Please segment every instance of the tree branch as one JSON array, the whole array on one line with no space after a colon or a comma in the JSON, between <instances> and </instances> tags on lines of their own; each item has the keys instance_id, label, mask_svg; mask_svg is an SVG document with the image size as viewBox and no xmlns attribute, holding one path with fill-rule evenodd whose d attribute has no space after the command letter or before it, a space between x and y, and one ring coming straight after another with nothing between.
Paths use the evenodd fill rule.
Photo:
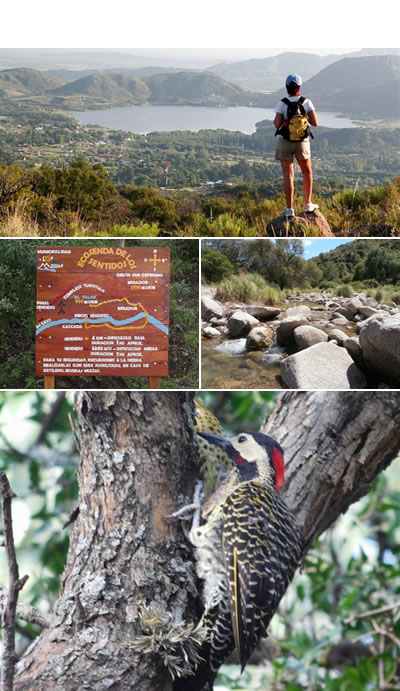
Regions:
<instances>
[{"instance_id":1,"label":"tree branch","mask_svg":"<svg viewBox=\"0 0 400 691\"><path fill-rule=\"evenodd\" d=\"M12 499L16 496L11 489L6 474L0 471L0 492L2 496L2 507L5 545L7 553L9 572L9 590L8 597L3 610L2 620L4 635L2 659L3 666L2 671L2 691L12 691L13 687L14 671L15 665L17 658L15 651L15 623L18 594L24 585L28 577L27 575L20 579L18 566L16 558L12 524L12 518L11 505Z\"/></svg>"},{"instance_id":2,"label":"tree branch","mask_svg":"<svg viewBox=\"0 0 400 691\"><path fill-rule=\"evenodd\" d=\"M48 614L40 612L39 610L29 605L17 601L16 612L16 618L43 628L50 628L52 621L52 616ZM0 586L0 615L2 617L9 593L5 586Z\"/></svg>"}]
</instances>

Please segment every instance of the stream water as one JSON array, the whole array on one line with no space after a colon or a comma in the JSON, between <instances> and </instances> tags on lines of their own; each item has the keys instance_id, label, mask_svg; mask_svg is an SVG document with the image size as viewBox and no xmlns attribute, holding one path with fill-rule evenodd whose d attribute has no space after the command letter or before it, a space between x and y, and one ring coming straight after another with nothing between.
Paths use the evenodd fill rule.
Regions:
<instances>
[{"instance_id":1,"label":"stream water","mask_svg":"<svg viewBox=\"0 0 400 691\"><path fill-rule=\"evenodd\" d=\"M205 389L281 389L286 388L285 384L280 375L280 363L282 355L290 355L296 352L296 348L280 348L275 345L264 351L257 351L247 352L245 348L246 339L231 339L222 335L221 338L213 339L202 338L202 356L201 387ZM329 318L329 313L325 309L316 307L315 303L307 303L303 302L296 304L308 305L312 310L310 325L317 327L324 331L329 333L336 325L322 326ZM354 322L350 322L345 326L335 327L353 337L356 333ZM280 320L264 322L275 330ZM232 345L235 352L229 355L224 350L228 343L230 351ZM289 306L295 306L294 302ZM286 303L285 308L289 307Z\"/></svg>"}]
</instances>

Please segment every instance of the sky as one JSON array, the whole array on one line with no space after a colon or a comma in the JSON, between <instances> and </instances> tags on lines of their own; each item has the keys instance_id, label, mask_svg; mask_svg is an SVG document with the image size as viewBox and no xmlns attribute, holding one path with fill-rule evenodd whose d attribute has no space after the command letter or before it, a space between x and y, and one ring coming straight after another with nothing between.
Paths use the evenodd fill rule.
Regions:
<instances>
[{"instance_id":1,"label":"sky","mask_svg":"<svg viewBox=\"0 0 400 691\"><path fill-rule=\"evenodd\" d=\"M358 50L363 47L394 47L398 45L398 22L389 20L394 13L394 0L381 0L376 6L360 1L337 0L333 3L299 4L298 0L287 0L282 6L263 0L249 0L242 2L231 0L204 0L200 3L190 3L186 0L153 0L149 2L126 0L115 0L111 3L100 0L73 0L58 4L51 0L3 2L0 31L0 47L5 48L59 48L63 47L86 48L181 48L234 49L235 54L245 49L259 57L258 49L266 55L285 50L299 50L324 54L337 51Z\"/></svg>"},{"instance_id":2,"label":"sky","mask_svg":"<svg viewBox=\"0 0 400 691\"><path fill-rule=\"evenodd\" d=\"M345 244L354 240L354 238L307 238L303 239L304 251L304 259L310 259L317 256L321 253L328 252L332 250L341 245Z\"/></svg>"}]
</instances>

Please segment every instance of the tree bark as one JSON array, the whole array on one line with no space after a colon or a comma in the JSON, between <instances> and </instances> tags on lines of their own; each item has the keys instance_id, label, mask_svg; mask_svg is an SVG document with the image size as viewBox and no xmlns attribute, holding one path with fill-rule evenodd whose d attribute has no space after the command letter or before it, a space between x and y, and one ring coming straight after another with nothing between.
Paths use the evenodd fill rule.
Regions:
<instances>
[{"instance_id":1,"label":"tree bark","mask_svg":"<svg viewBox=\"0 0 400 691\"><path fill-rule=\"evenodd\" d=\"M164 644L170 645L180 621L197 622L201 613L200 585L195 574L192 550L179 521L167 519L167 515L191 501L198 470L197 450L193 434L191 405L192 394L161 392L84 392L77 395L76 404L81 434L81 457L79 465L79 514L72 531L70 548L60 596L56 604L51 626L32 645L19 663L14 689L113 689L145 691L171 691L171 679L165 665ZM294 392L281 395L263 430L281 443L285 450L287 473L283 494L301 526L306 551L319 535L353 502L369 490L376 475L388 465L400 450L400 392ZM153 641L152 652L139 653L135 643L144 634Z\"/></svg>"},{"instance_id":2,"label":"tree bark","mask_svg":"<svg viewBox=\"0 0 400 691\"><path fill-rule=\"evenodd\" d=\"M199 618L198 586L190 546L184 535L181 522L168 520L166 516L190 500L197 473L197 454L190 417L190 395L170 393L85 392L77 395L76 405L81 433L81 455L78 472L79 486L79 514L72 531L68 559L63 578L62 592L56 604L52 626L37 639L20 661L14 689L126 689L169 691L170 680L162 659L158 655L142 656L135 651L133 643L141 631L141 604L150 605L155 618L170 612L178 618Z\"/></svg>"}]
</instances>

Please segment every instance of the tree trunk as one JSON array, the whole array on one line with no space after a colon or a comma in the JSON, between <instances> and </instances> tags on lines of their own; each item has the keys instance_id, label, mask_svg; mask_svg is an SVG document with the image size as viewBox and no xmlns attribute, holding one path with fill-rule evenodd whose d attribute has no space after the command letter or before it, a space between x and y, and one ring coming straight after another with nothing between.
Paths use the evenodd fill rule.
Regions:
<instances>
[{"instance_id":1,"label":"tree trunk","mask_svg":"<svg viewBox=\"0 0 400 691\"><path fill-rule=\"evenodd\" d=\"M201 609L191 547L183 532L180 521L166 519L169 513L191 501L195 481L198 475L197 450L194 442L191 414L191 394L160 392L84 392L77 395L76 404L81 432L81 457L79 467L79 514L71 534L71 542L61 595L56 604L52 625L32 645L19 663L14 689L127 689L141 691L170 691L171 679L165 665L168 656L179 655L179 644L174 644L179 621L197 622ZM400 449L400 394L396 392L294 392L281 395L263 430L278 440L286 450L287 480L283 494L298 518L307 548L350 504L368 491L375 476L388 465ZM148 653L138 653L137 642L141 636Z\"/></svg>"},{"instance_id":2,"label":"tree trunk","mask_svg":"<svg viewBox=\"0 0 400 691\"><path fill-rule=\"evenodd\" d=\"M161 656L139 656L132 644L141 631L141 604L151 605L151 618L171 612L178 617L198 619L201 612L197 598L198 589L190 546L183 533L181 522L168 520L166 516L185 503L189 503L197 473L196 454L190 418L190 395L171 393L85 392L77 395L76 406L80 425L81 455L78 472L79 486L79 514L72 531L67 564L64 574L62 592L56 604L53 625L38 638L20 661L14 689L137 689L141 691L169 691L170 681Z\"/></svg>"}]
</instances>

